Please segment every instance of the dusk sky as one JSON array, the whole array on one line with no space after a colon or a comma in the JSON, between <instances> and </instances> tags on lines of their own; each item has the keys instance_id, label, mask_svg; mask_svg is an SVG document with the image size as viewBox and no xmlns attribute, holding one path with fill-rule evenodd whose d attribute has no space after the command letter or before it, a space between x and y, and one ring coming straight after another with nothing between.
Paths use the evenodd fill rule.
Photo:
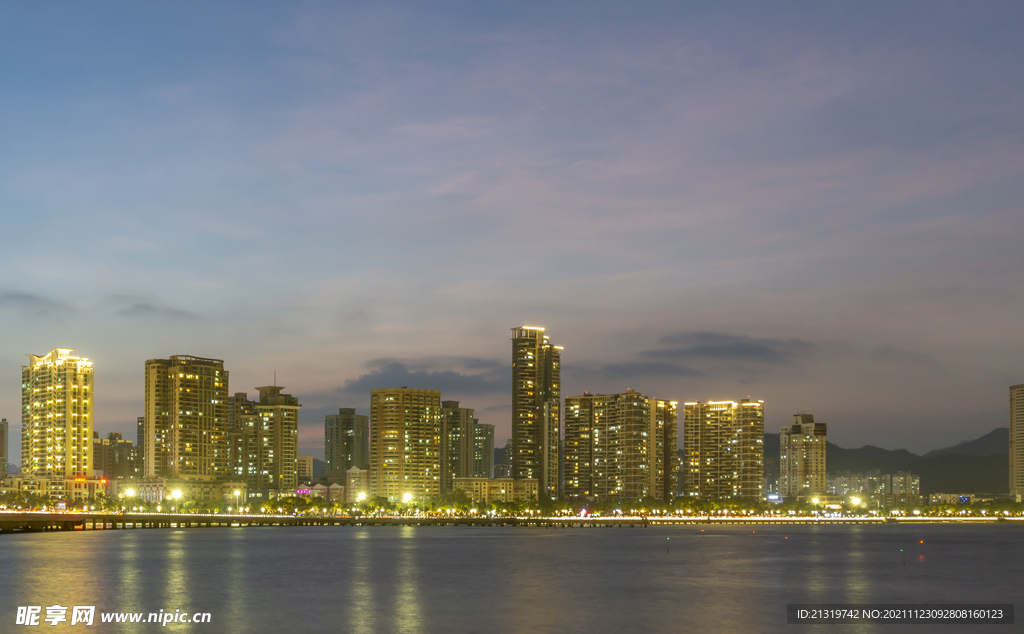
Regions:
<instances>
[{"instance_id":1,"label":"dusk sky","mask_svg":"<svg viewBox=\"0 0 1024 634\"><path fill-rule=\"evenodd\" d=\"M30 355L65 346L96 364L95 430L135 436L135 417L142 415L144 360L183 353L224 359L233 393L277 382L301 400L300 452L323 459L323 416L345 406L366 410L373 387L437 388L495 427L498 447L511 433L511 327L540 324L563 350L563 395L634 390L675 401L762 398L771 433L801 410L828 424L829 440L846 447L867 444L922 452L971 439L1008 423L1008 386L1024 382L1024 9L1021 3L605 3L172 3L0 2L0 271L0 415L10 420L14 463L20 440L20 368Z\"/></svg>"}]
</instances>

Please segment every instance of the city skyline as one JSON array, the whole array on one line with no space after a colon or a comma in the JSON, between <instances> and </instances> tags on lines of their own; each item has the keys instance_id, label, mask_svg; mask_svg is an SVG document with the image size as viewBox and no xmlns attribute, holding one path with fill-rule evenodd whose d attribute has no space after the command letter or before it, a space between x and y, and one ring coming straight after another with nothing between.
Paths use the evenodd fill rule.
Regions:
<instances>
[{"instance_id":1,"label":"city skyline","mask_svg":"<svg viewBox=\"0 0 1024 634\"><path fill-rule=\"evenodd\" d=\"M543 323L565 349L561 394L619 393L628 388L681 402L749 396L766 400L765 427L774 433L800 410L827 418L834 443L927 451L1006 426L1006 387L1023 381L1020 202L1024 187L1024 90L1019 81L1021 6L828 5L806 8L581 5L431 8L415 4L246 7L244 21L229 4L152 7L115 3L91 9L4 5L0 12L1 103L0 200L8 243L0 253L0 326L14 335L0 341L0 415L14 424L19 396L15 372L29 354L70 346L99 365L95 429L132 436L145 360L182 352L225 360L235 386L249 391L278 377L300 401L300 446L310 454L324 416L346 406L365 412L370 388L407 385L436 390L473 408L502 444L511 426L507 327ZM71 228L69 242L43 243L59 227Z\"/></svg>"}]
</instances>

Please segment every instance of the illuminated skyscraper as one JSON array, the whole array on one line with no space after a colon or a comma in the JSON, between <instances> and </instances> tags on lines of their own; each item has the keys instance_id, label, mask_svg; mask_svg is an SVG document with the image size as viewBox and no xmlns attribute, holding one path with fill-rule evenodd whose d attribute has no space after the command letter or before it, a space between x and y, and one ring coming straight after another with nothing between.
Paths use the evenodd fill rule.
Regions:
<instances>
[{"instance_id":1,"label":"illuminated skyscraper","mask_svg":"<svg viewBox=\"0 0 1024 634\"><path fill-rule=\"evenodd\" d=\"M23 476L47 476L57 478L68 478L91 475L92 465L93 364L87 359L70 356L72 349L55 349L43 356L29 355L30 364L22 367L22 427L21 468Z\"/></svg>"},{"instance_id":2,"label":"illuminated skyscraper","mask_svg":"<svg viewBox=\"0 0 1024 634\"><path fill-rule=\"evenodd\" d=\"M759 500L763 494L764 448L763 441L763 402L742 399L738 402L730 401L701 403L689 402L684 405L683 495L705 498L736 498Z\"/></svg>"},{"instance_id":3,"label":"illuminated skyscraper","mask_svg":"<svg viewBox=\"0 0 1024 634\"><path fill-rule=\"evenodd\" d=\"M565 440L564 493L566 497L581 498L635 500L646 496L669 502L674 496L677 474L676 447L677 403L646 397L629 389L626 393L606 395L587 394L565 398Z\"/></svg>"},{"instance_id":4,"label":"illuminated skyscraper","mask_svg":"<svg viewBox=\"0 0 1024 634\"><path fill-rule=\"evenodd\" d=\"M458 401L442 401L442 411L441 459L442 465L442 494L453 491L453 478L493 477L493 443L494 425L481 425L474 415L474 409L460 407Z\"/></svg>"},{"instance_id":5,"label":"illuminated skyscraper","mask_svg":"<svg viewBox=\"0 0 1024 634\"><path fill-rule=\"evenodd\" d=\"M401 388L371 390L370 416L371 456L370 486L373 494L396 501L402 501L407 494L416 500L421 500L441 493L441 441L442 421L440 391Z\"/></svg>"},{"instance_id":6,"label":"illuminated skyscraper","mask_svg":"<svg viewBox=\"0 0 1024 634\"><path fill-rule=\"evenodd\" d=\"M1024 494L1024 384L1010 386L1010 420L1009 443L1009 480L1010 494L1019 498Z\"/></svg>"},{"instance_id":7,"label":"illuminated skyscraper","mask_svg":"<svg viewBox=\"0 0 1024 634\"><path fill-rule=\"evenodd\" d=\"M512 475L514 479L538 479L540 499L556 499L559 495L560 399L560 356L562 347L552 345L541 327L522 326L513 330L512 445Z\"/></svg>"},{"instance_id":8,"label":"illuminated skyscraper","mask_svg":"<svg viewBox=\"0 0 1024 634\"><path fill-rule=\"evenodd\" d=\"M298 412L301 407L296 398L289 394L283 394L280 386L256 387L259 393L259 401L248 401L246 393L236 393L231 400L231 423L232 470L235 478L244 479L249 489L294 489L299 483L298 448Z\"/></svg>"},{"instance_id":9,"label":"illuminated skyscraper","mask_svg":"<svg viewBox=\"0 0 1024 634\"><path fill-rule=\"evenodd\" d=\"M795 498L799 496L825 494L827 489L826 470L826 439L827 425L823 423L815 423L812 415L806 414L793 415L793 424L781 427L780 438L780 467L779 494L784 498Z\"/></svg>"},{"instance_id":10,"label":"illuminated skyscraper","mask_svg":"<svg viewBox=\"0 0 1024 634\"><path fill-rule=\"evenodd\" d=\"M441 443L441 494L453 491L453 478L474 477L476 432L473 408L461 408L458 401L443 401L441 405L442 420Z\"/></svg>"},{"instance_id":11,"label":"illuminated skyscraper","mask_svg":"<svg viewBox=\"0 0 1024 634\"><path fill-rule=\"evenodd\" d=\"M472 472L472 477L494 478L494 425L475 423L474 466Z\"/></svg>"},{"instance_id":12,"label":"illuminated skyscraper","mask_svg":"<svg viewBox=\"0 0 1024 634\"><path fill-rule=\"evenodd\" d=\"M9 459L8 442L8 423L6 418L0 419L0 479L6 478L8 473L8 467L7 467Z\"/></svg>"},{"instance_id":13,"label":"illuminated skyscraper","mask_svg":"<svg viewBox=\"0 0 1024 634\"><path fill-rule=\"evenodd\" d=\"M334 477L343 477L353 466L365 470L369 464L369 417L356 414L355 408L339 408L337 415L326 415L325 420L325 467L328 475Z\"/></svg>"},{"instance_id":14,"label":"illuminated skyscraper","mask_svg":"<svg viewBox=\"0 0 1024 634\"><path fill-rule=\"evenodd\" d=\"M210 480L229 477L230 473L228 436L229 432L228 375L221 360L182 355L176 355L166 359L150 359L145 363L145 436L142 451L146 476L200 480Z\"/></svg>"}]
</instances>

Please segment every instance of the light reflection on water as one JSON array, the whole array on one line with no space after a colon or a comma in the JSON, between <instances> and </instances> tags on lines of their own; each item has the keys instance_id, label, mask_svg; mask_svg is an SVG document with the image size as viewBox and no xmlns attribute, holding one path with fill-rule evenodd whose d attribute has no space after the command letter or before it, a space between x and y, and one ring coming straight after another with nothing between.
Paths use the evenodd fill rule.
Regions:
<instances>
[{"instance_id":1,"label":"light reflection on water","mask_svg":"<svg viewBox=\"0 0 1024 634\"><path fill-rule=\"evenodd\" d=\"M793 629L784 623L787 602L1014 602L1024 581L1024 562L1020 550L1022 526L763 526L754 532L743 526L700 527L561 529L494 527L336 527L208 528L8 534L0 536L0 632L12 629L18 605L96 605L98 611L170 612L211 612L210 626L167 625L168 631L251 632L625 632L637 631L781 632ZM828 626L827 631L883 631L884 627ZM132 626L96 625L94 631L133 631ZM929 632L929 626L900 626L900 632ZM825 631L827 626L800 626L801 631ZM666 552L666 537L671 537L671 552ZM904 566L899 548L908 551Z\"/></svg>"}]
</instances>

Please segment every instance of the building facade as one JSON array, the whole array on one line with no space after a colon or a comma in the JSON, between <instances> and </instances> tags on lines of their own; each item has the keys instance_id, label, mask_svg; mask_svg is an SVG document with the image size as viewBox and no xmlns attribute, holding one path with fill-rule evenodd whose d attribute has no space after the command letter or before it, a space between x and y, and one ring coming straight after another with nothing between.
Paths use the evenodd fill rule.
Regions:
<instances>
[{"instance_id":1,"label":"building facade","mask_svg":"<svg viewBox=\"0 0 1024 634\"><path fill-rule=\"evenodd\" d=\"M674 496L677 476L676 448L677 438L677 403L648 397L632 390L620 394L571 396L565 399L565 452L563 481L565 497L573 498L634 500L649 497L669 502Z\"/></svg>"},{"instance_id":2,"label":"building facade","mask_svg":"<svg viewBox=\"0 0 1024 634\"><path fill-rule=\"evenodd\" d=\"M144 445L142 449L146 477L178 478L188 480L211 480L228 478L231 474L229 459L229 420L228 375L221 360L176 354L168 359L150 359L145 363L145 388Z\"/></svg>"},{"instance_id":3,"label":"building facade","mask_svg":"<svg viewBox=\"0 0 1024 634\"><path fill-rule=\"evenodd\" d=\"M325 466L328 477L340 477L354 466L365 470L369 465L369 417L357 414L355 408L339 408L338 415L326 415L325 420Z\"/></svg>"},{"instance_id":4,"label":"building facade","mask_svg":"<svg viewBox=\"0 0 1024 634\"><path fill-rule=\"evenodd\" d=\"M354 466L346 472L345 497L345 502L356 502L361 501L360 496L361 494L363 499L370 495L370 471Z\"/></svg>"},{"instance_id":5,"label":"building facade","mask_svg":"<svg viewBox=\"0 0 1024 634\"><path fill-rule=\"evenodd\" d=\"M455 489L465 492L470 499L478 503L488 504L494 502L509 503L515 501L521 501L528 502L536 499L539 490L538 483L535 479L527 479L515 480L511 478L490 479L473 477L475 478L456 478L453 483Z\"/></svg>"},{"instance_id":6,"label":"building facade","mask_svg":"<svg viewBox=\"0 0 1024 634\"><path fill-rule=\"evenodd\" d=\"M1009 493L1019 501L1024 493L1024 384L1010 386L1009 457Z\"/></svg>"},{"instance_id":7,"label":"building facade","mask_svg":"<svg viewBox=\"0 0 1024 634\"><path fill-rule=\"evenodd\" d=\"M8 440L8 423L5 417L0 420L0 480L7 477L8 473L9 449Z\"/></svg>"},{"instance_id":8,"label":"building facade","mask_svg":"<svg viewBox=\"0 0 1024 634\"><path fill-rule=\"evenodd\" d=\"M795 498L799 496L822 494L827 493L826 466L826 439L827 425L823 423L815 423L812 414L799 414L793 416L793 424L782 427L780 433L780 458L779 495L784 498Z\"/></svg>"},{"instance_id":9,"label":"building facade","mask_svg":"<svg viewBox=\"0 0 1024 634\"><path fill-rule=\"evenodd\" d=\"M92 471L93 403L93 364L87 359L71 356L72 349L55 349L43 356L29 355L29 365L22 367L22 420L21 473L23 477L50 477L63 479L90 476Z\"/></svg>"},{"instance_id":10,"label":"building facade","mask_svg":"<svg viewBox=\"0 0 1024 634\"><path fill-rule=\"evenodd\" d=\"M231 400L231 415L232 427L230 438L233 477L243 480L251 490L264 489L295 489L299 482L298 447L298 412L301 407L296 397L282 392L284 388L279 386L264 386L256 388L259 393L259 401L249 401L246 393L236 393Z\"/></svg>"},{"instance_id":11,"label":"building facade","mask_svg":"<svg viewBox=\"0 0 1024 634\"><path fill-rule=\"evenodd\" d=\"M472 472L472 477L479 477L494 478L494 435L495 425L481 424L477 422L475 426L474 458L474 464Z\"/></svg>"},{"instance_id":12,"label":"building facade","mask_svg":"<svg viewBox=\"0 0 1024 634\"><path fill-rule=\"evenodd\" d=\"M442 440L441 445L442 457L442 494L453 491L453 478L489 477L493 477L494 435L494 425L481 425L474 415L474 409L460 407L459 401L442 401Z\"/></svg>"},{"instance_id":13,"label":"building facade","mask_svg":"<svg viewBox=\"0 0 1024 634\"><path fill-rule=\"evenodd\" d=\"M297 476L299 484L310 484L314 476L314 457L310 456L303 456L299 455L297 458Z\"/></svg>"},{"instance_id":14,"label":"building facade","mask_svg":"<svg viewBox=\"0 0 1024 634\"><path fill-rule=\"evenodd\" d=\"M759 501L763 494L763 479L764 463L763 402L742 399L738 401L700 402L684 403L683 495L711 499L733 498Z\"/></svg>"},{"instance_id":15,"label":"building facade","mask_svg":"<svg viewBox=\"0 0 1024 634\"><path fill-rule=\"evenodd\" d=\"M117 432L109 432L106 438L100 438L98 432L93 433L93 467L94 475L98 475L109 480L132 478L140 476L136 469L134 447L132 441L123 439L121 434Z\"/></svg>"},{"instance_id":16,"label":"building facade","mask_svg":"<svg viewBox=\"0 0 1024 634\"><path fill-rule=\"evenodd\" d=\"M511 468L514 479L534 479L538 480L541 499L554 500L561 494L559 479L561 402L560 383L560 360L562 347L551 344L542 327L524 326L512 329L513 375L512 400L512 447Z\"/></svg>"},{"instance_id":17,"label":"building facade","mask_svg":"<svg viewBox=\"0 0 1024 634\"><path fill-rule=\"evenodd\" d=\"M441 444L442 422L440 391L403 388L372 389L370 406L371 464L371 491L375 495L395 501L402 501L407 494L417 501L441 494Z\"/></svg>"}]
</instances>

